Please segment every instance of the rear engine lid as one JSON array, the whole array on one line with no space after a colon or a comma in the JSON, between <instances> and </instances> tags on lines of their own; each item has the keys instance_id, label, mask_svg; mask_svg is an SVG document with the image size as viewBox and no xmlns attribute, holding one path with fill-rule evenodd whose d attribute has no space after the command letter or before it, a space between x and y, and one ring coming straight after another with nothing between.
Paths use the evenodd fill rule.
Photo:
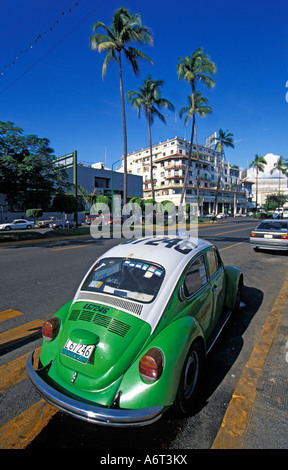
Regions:
<instances>
[{"instance_id":1,"label":"rear engine lid","mask_svg":"<svg viewBox=\"0 0 288 470\"><path fill-rule=\"evenodd\" d=\"M57 373L67 382L71 383L71 374L77 373L76 386L85 390L96 391L108 387L120 378L129 367L147 340L151 332L151 328L149 324L134 316L116 309L98 304L75 302L72 308L61 333L57 358Z\"/></svg>"}]
</instances>

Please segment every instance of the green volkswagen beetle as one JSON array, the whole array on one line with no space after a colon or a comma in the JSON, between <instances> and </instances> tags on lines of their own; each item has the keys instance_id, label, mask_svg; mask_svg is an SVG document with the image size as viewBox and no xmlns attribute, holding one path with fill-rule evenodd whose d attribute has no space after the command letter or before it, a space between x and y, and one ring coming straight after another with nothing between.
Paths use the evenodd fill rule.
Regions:
<instances>
[{"instance_id":1,"label":"green volkswagen beetle","mask_svg":"<svg viewBox=\"0 0 288 470\"><path fill-rule=\"evenodd\" d=\"M196 238L176 237L171 238L155 237L129 240L113 248L98 258L81 283L73 300L62 307L53 318L45 322L42 328L43 341L39 362L35 365L32 352L27 361L28 376L42 397L57 408L78 418L99 424L117 426L136 426L150 424L157 420L172 406L181 415L190 414L197 401L206 356L231 313L239 307L243 276L238 268L224 266L217 248L206 241Z\"/></svg>"}]
</instances>

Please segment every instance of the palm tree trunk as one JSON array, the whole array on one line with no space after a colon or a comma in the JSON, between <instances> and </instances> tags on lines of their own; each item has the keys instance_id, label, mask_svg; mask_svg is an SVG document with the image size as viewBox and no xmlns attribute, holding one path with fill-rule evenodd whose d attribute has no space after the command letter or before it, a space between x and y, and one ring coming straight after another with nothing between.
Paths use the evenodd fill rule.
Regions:
<instances>
[{"instance_id":1,"label":"palm tree trunk","mask_svg":"<svg viewBox=\"0 0 288 470\"><path fill-rule=\"evenodd\" d=\"M221 149L220 158L220 164L218 169L219 173L218 178L216 191L215 195L214 206L214 213L216 217L217 213L216 215L218 199L219 193L220 185L222 173L222 162L223 156L222 151Z\"/></svg>"},{"instance_id":2,"label":"palm tree trunk","mask_svg":"<svg viewBox=\"0 0 288 470\"><path fill-rule=\"evenodd\" d=\"M126 122L125 105L123 87L122 71L121 54L119 50L118 54L119 60L119 65L120 85L120 89L122 108L123 133L124 141L124 151L123 158L124 166L123 187L123 204L124 206L127 202L127 135Z\"/></svg>"},{"instance_id":3,"label":"palm tree trunk","mask_svg":"<svg viewBox=\"0 0 288 470\"><path fill-rule=\"evenodd\" d=\"M257 214L258 202L258 169L256 166L256 212Z\"/></svg>"},{"instance_id":4,"label":"palm tree trunk","mask_svg":"<svg viewBox=\"0 0 288 470\"><path fill-rule=\"evenodd\" d=\"M153 203L155 200L154 184L153 175L153 165L152 148L151 129L150 117L150 113L148 112L147 116L148 124L149 146L150 148L150 177L151 185L152 195Z\"/></svg>"},{"instance_id":5,"label":"palm tree trunk","mask_svg":"<svg viewBox=\"0 0 288 470\"><path fill-rule=\"evenodd\" d=\"M194 135L195 118L195 114L194 109L195 109L194 98L194 90L192 85L192 101L193 117L192 128L190 145L188 159L185 172L184 181L181 195L180 204L183 204L184 198L185 192L186 194L186 189L188 177L188 173L190 168L191 163L192 151Z\"/></svg>"},{"instance_id":6,"label":"palm tree trunk","mask_svg":"<svg viewBox=\"0 0 288 470\"><path fill-rule=\"evenodd\" d=\"M194 118L193 116L193 121L192 128L190 145L189 150L187 165L186 166L184 179L182 191L181 195L180 204L182 204L183 203L186 190L188 175L189 169L190 169L192 153L192 149L194 136Z\"/></svg>"},{"instance_id":7,"label":"palm tree trunk","mask_svg":"<svg viewBox=\"0 0 288 470\"><path fill-rule=\"evenodd\" d=\"M196 120L194 115L194 125L195 131L194 129L195 137L196 151L197 157L197 161L198 165L197 172L196 190L197 196L197 216L201 215L199 213L200 195L200 160L198 144L196 126Z\"/></svg>"}]
</instances>

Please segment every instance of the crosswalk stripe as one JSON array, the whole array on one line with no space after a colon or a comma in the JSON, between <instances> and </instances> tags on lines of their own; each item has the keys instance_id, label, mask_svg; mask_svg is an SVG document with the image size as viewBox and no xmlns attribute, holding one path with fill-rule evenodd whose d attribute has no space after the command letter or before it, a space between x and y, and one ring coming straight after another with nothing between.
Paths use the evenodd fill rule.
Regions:
<instances>
[{"instance_id":1,"label":"crosswalk stripe","mask_svg":"<svg viewBox=\"0 0 288 470\"><path fill-rule=\"evenodd\" d=\"M42 399L13 419L8 422L0 428L0 449L25 449L37 436L48 423L52 417L58 410ZM26 366L26 362L30 352L14 360L7 363L0 367L0 393L23 380L27 377ZM43 320L36 320L15 328L4 333L0 334L0 350L24 338L37 334L43 324ZM7 319L16 316L16 311L10 309L0 313L1 319ZM38 347L35 351L35 356L36 360L39 358L41 347ZM17 315L22 315L18 311Z\"/></svg>"},{"instance_id":2,"label":"crosswalk stripe","mask_svg":"<svg viewBox=\"0 0 288 470\"><path fill-rule=\"evenodd\" d=\"M22 315L22 313L18 311L11 309L7 309L9 310L1 311L0 314L0 322L5 321L12 318Z\"/></svg>"},{"instance_id":3,"label":"crosswalk stripe","mask_svg":"<svg viewBox=\"0 0 288 470\"><path fill-rule=\"evenodd\" d=\"M59 411L42 399L0 428L0 449L24 449L29 445L48 423L53 416Z\"/></svg>"},{"instance_id":4,"label":"crosswalk stripe","mask_svg":"<svg viewBox=\"0 0 288 470\"><path fill-rule=\"evenodd\" d=\"M12 343L21 339L37 333L40 329L43 324L43 320L36 320L21 326L0 334L0 352L6 344L7 345Z\"/></svg>"},{"instance_id":5,"label":"crosswalk stripe","mask_svg":"<svg viewBox=\"0 0 288 470\"><path fill-rule=\"evenodd\" d=\"M0 367L0 393L10 387L16 384L26 378L27 374L26 373L26 363L29 353L24 355ZM36 361L40 354L41 346L35 350L34 357Z\"/></svg>"}]
</instances>

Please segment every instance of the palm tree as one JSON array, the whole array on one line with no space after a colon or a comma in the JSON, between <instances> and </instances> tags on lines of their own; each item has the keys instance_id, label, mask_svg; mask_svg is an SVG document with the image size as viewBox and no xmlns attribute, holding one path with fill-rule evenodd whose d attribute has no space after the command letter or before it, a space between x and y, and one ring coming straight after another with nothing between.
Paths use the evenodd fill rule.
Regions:
<instances>
[{"instance_id":1,"label":"palm tree","mask_svg":"<svg viewBox=\"0 0 288 470\"><path fill-rule=\"evenodd\" d=\"M124 179L123 204L126 204L127 198L127 135L124 96L123 88L122 65L121 53L123 52L126 58L132 67L134 74L138 76L139 72L138 59L143 58L153 63L148 56L139 50L129 46L130 42L152 44L152 33L146 26L142 25L142 21L139 14L131 14L128 9L121 7L115 10L111 27L109 28L103 23L99 21L93 24L93 28L94 34L90 38L90 43L92 50L98 50L98 52L107 52L102 68L102 78L104 78L107 68L111 61L116 61L119 67L120 89L122 108L123 131L124 141L124 152L123 156L124 166ZM96 33L99 28L104 29L106 34Z\"/></svg>"},{"instance_id":2,"label":"palm tree","mask_svg":"<svg viewBox=\"0 0 288 470\"><path fill-rule=\"evenodd\" d=\"M264 165L267 164L267 163L264 157L257 154L256 154L253 161L252 162L249 166L249 168L252 168L256 170L256 210L257 212L258 202L258 177L259 171L262 172L264 172Z\"/></svg>"},{"instance_id":3,"label":"palm tree","mask_svg":"<svg viewBox=\"0 0 288 470\"><path fill-rule=\"evenodd\" d=\"M197 156L198 163L197 174L197 196L198 216L199 214L199 197L200 175L200 166L197 135L196 124L196 114L204 118L208 114L212 113L212 108L208 104L208 100L202 96L201 92L195 90L194 101L194 108L193 105L193 97L190 95L187 96L188 102L188 106L180 109L179 114L180 118L182 118L183 114L186 113L186 117L184 123L186 127L189 120L192 116L193 122L192 135L196 134L195 137ZM194 140L192 136L191 141ZM187 171L188 164L186 168ZM185 179L184 182L185 185Z\"/></svg>"},{"instance_id":4,"label":"palm tree","mask_svg":"<svg viewBox=\"0 0 288 470\"><path fill-rule=\"evenodd\" d=\"M164 85L162 80L152 80L149 74L140 88L140 92L131 89L126 95L128 100L137 111L140 118L141 107L143 109L148 121L148 130L150 153L150 176L152 192L152 199L155 200L154 188L153 173L152 145L151 132L151 125L153 124L155 115L159 119L166 124L165 117L160 113L159 109L163 108L167 108L170 110L174 110L173 104L160 96L160 92L159 88Z\"/></svg>"},{"instance_id":5,"label":"palm tree","mask_svg":"<svg viewBox=\"0 0 288 470\"><path fill-rule=\"evenodd\" d=\"M218 133L218 137L216 137L212 139L212 144L214 141L215 145L215 149L217 149L220 153L220 159L218 167L218 178L216 191L214 203L214 214L216 215L218 196L221 183L221 179L223 166L224 152L224 147L229 147L234 148L233 139L234 135L233 134L228 132L228 130L224 132L221 128Z\"/></svg>"},{"instance_id":6,"label":"palm tree","mask_svg":"<svg viewBox=\"0 0 288 470\"><path fill-rule=\"evenodd\" d=\"M272 173L276 170L279 171L279 196L280 194L280 187L281 173L285 175L286 176L288 176L288 162L281 156L279 156L278 160L274 163L274 167L275 168L271 169L270 174L274 174Z\"/></svg>"},{"instance_id":7,"label":"palm tree","mask_svg":"<svg viewBox=\"0 0 288 470\"><path fill-rule=\"evenodd\" d=\"M189 168L190 168L192 152L194 132L195 122L195 99L196 83L199 82L211 89L216 84L210 76L214 76L216 72L216 67L215 63L211 61L208 55L203 53L203 48L199 48L190 56L192 57L187 56L183 59L180 57L177 65L178 79L183 79L191 85L192 94L191 92L192 100L192 113L193 119L191 137L188 159L180 202L182 204L184 199L188 177ZM197 155L198 153L198 145L196 145Z\"/></svg>"}]
</instances>

